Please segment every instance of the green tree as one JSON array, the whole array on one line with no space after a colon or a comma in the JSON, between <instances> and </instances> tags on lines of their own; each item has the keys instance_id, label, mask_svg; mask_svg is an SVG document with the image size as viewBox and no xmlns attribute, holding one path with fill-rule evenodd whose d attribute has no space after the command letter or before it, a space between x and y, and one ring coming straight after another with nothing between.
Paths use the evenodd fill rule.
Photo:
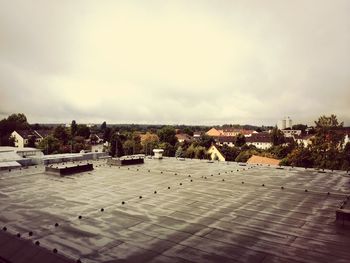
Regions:
<instances>
[{"instance_id":1,"label":"green tree","mask_svg":"<svg viewBox=\"0 0 350 263\"><path fill-rule=\"evenodd\" d=\"M111 137L113 133L111 128L110 127L106 127L106 129L104 131L103 138L104 142L110 142Z\"/></svg>"},{"instance_id":2,"label":"green tree","mask_svg":"<svg viewBox=\"0 0 350 263\"><path fill-rule=\"evenodd\" d=\"M105 121L101 124L100 129L103 133L106 129L107 127L106 121Z\"/></svg>"},{"instance_id":3,"label":"green tree","mask_svg":"<svg viewBox=\"0 0 350 263\"><path fill-rule=\"evenodd\" d=\"M67 144L68 142L69 136L67 131L66 128L61 125L60 125L56 127L53 134L54 137L61 141L62 144Z\"/></svg>"},{"instance_id":4,"label":"green tree","mask_svg":"<svg viewBox=\"0 0 350 263\"><path fill-rule=\"evenodd\" d=\"M120 136L116 133L115 133L111 136L110 143L110 155L114 157L119 157L124 155L124 151L122 142Z\"/></svg>"},{"instance_id":5,"label":"green tree","mask_svg":"<svg viewBox=\"0 0 350 263\"><path fill-rule=\"evenodd\" d=\"M10 136L11 133L16 130L25 130L30 128L30 125L28 124L26 116L22 113L17 113L19 114L12 114L6 118L2 119L0 122L0 145L11 145Z\"/></svg>"},{"instance_id":6,"label":"green tree","mask_svg":"<svg viewBox=\"0 0 350 263\"><path fill-rule=\"evenodd\" d=\"M348 142L345 146L343 151L342 154L342 165L341 169L344 170L349 171L350 169L350 143Z\"/></svg>"},{"instance_id":7,"label":"green tree","mask_svg":"<svg viewBox=\"0 0 350 263\"><path fill-rule=\"evenodd\" d=\"M72 137L76 136L77 132L77 127L78 129L77 124L75 120L72 120L70 129L71 131L71 135Z\"/></svg>"},{"instance_id":8,"label":"green tree","mask_svg":"<svg viewBox=\"0 0 350 263\"><path fill-rule=\"evenodd\" d=\"M283 134L277 127L276 125L272 130L271 135L272 144L275 146L280 145L285 143L285 139Z\"/></svg>"},{"instance_id":9,"label":"green tree","mask_svg":"<svg viewBox=\"0 0 350 263\"><path fill-rule=\"evenodd\" d=\"M234 144L236 147L240 147L244 145L246 143L245 136L242 134L238 134L235 138Z\"/></svg>"},{"instance_id":10,"label":"green tree","mask_svg":"<svg viewBox=\"0 0 350 263\"><path fill-rule=\"evenodd\" d=\"M293 125L292 128L294 130L301 130L303 135L304 133L305 135L305 132L308 126L303 124L295 124L297 125Z\"/></svg>"},{"instance_id":11,"label":"green tree","mask_svg":"<svg viewBox=\"0 0 350 263\"><path fill-rule=\"evenodd\" d=\"M30 147L34 147L35 148L36 147L35 143L36 145L36 137L35 136L31 136L28 138L28 142L27 146Z\"/></svg>"},{"instance_id":12,"label":"green tree","mask_svg":"<svg viewBox=\"0 0 350 263\"><path fill-rule=\"evenodd\" d=\"M187 154L185 154L187 158L195 158L196 152L196 148L195 144L192 144L187 148L186 153Z\"/></svg>"},{"instance_id":13,"label":"green tree","mask_svg":"<svg viewBox=\"0 0 350 263\"><path fill-rule=\"evenodd\" d=\"M208 149L214 142L215 144L215 142L214 138L213 138L209 136L204 134L204 135L201 136L198 143L199 143L199 145L204 147Z\"/></svg>"},{"instance_id":14,"label":"green tree","mask_svg":"<svg viewBox=\"0 0 350 263\"><path fill-rule=\"evenodd\" d=\"M58 153L59 151L60 146L60 142L57 138L52 135L50 135L46 137L39 143L38 148L40 149L46 154Z\"/></svg>"},{"instance_id":15,"label":"green tree","mask_svg":"<svg viewBox=\"0 0 350 263\"><path fill-rule=\"evenodd\" d=\"M300 167L304 167L308 168L313 166L314 165L314 161L312 157L311 152L309 148L299 147L297 148L296 148L289 154L288 154L286 158L282 159L283 160L279 163L282 165L288 165Z\"/></svg>"},{"instance_id":16,"label":"green tree","mask_svg":"<svg viewBox=\"0 0 350 263\"><path fill-rule=\"evenodd\" d=\"M158 134L152 133L147 132L143 137L142 142L141 140L141 145L143 149L143 152L147 155L152 155L152 153L153 149L157 148L159 141L159 139L157 135Z\"/></svg>"},{"instance_id":17,"label":"green tree","mask_svg":"<svg viewBox=\"0 0 350 263\"><path fill-rule=\"evenodd\" d=\"M182 158L184 156L184 152L182 147L180 146L179 146L176 151L175 153L175 157L180 158Z\"/></svg>"},{"instance_id":18,"label":"green tree","mask_svg":"<svg viewBox=\"0 0 350 263\"><path fill-rule=\"evenodd\" d=\"M187 134L191 136L193 136L194 133L192 129L188 127L186 127L183 129L183 133Z\"/></svg>"},{"instance_id":19,"label":"green tree","mask_svg":"<svg viewBox=\"0 0 350 263\"><path fill-rule=\"evenodd\" d=\"M226 145L225 145L220 148L221 153L225 156L225 160L228 161L235 161L240 152L239 148L235 147L230 147Z\"/></svg>"},{"instance_id":20,"label":"green tree","mask_svg":"<svg viewBox=\"0 0 350 263\"><path fill-rule=\"evenodd\" d=\"M78 126L77 124L77 130L76 134L77 136L81 136L85 138L86 139L88 139L91 133L90 129L87 125L83 124L79 124Z\"/></svg>"},{"instance_id":21,"label":"green tree","mask_svg":"<svg viewBox=\"0 0 350 263\"><path fill-rule=\"evenodd\" d=\"M159 130L158 131L158 135L160 142L165 143L167 143L173 146L176 144L177 140L176 136L175 138L176 132L174 128L170 126L166 126Z\"/></svg>"},{"instance_id":22,"label":"green tree","mask_svg":"<svg viewBox=\"0 0 350 263\"><path fill-rule=\"evenodd\" d=\"M123 144L124 153L127 155L131 155L136 153L135 150L135 144L136 144L134 140L130 139L126 140Z\"/></svg>"},{"instance_id":23,"label":"green tree","mask_svg":"<svg viewBox=\"0 0 350 263\"><path fill-rule=\"evenodd\" d=\"M336 116L332 114L331 116L321 116L315 123L315 130L316 132L311 147L314 163L316 167L324 169L340 169L342 164L340 151L341 151L344 140L344 134L340 131L343 127L343 122L339 123Z\"/></svg>"},{"instance_id":24,"label":"green tree","mask_svg":"<svg viewBox=\"0 0 350 263\"><path fill-rule=\"evenodd\" d=\"M195 158L200 159L204 159L206 158L206 154L207 152L205 147L201 146L197 146L195 149Z\"/></svg>"},{"instance_id":25,"label":"green tree","mask_svg":"<svg viewBox=\"0 0 350 263\"><path fill-rule=\"evenodd\" d=\"M164 150L164 156L173 157L175 156L175 147L169 143L168 142L164 142L159 144L159 147Z\"/></svg>"}]
</instances>

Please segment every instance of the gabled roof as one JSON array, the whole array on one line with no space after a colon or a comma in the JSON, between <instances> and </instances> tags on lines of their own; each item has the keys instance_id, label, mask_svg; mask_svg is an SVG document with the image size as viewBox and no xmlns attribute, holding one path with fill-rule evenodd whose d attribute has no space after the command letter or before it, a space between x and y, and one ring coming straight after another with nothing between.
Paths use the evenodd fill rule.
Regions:
<instances>
[{"instance_id":1,"label":"gabled roof","mask_svg":"<svg viewBox=\"0 0 350 263\"><path fill-rule=\"evenodd\" d=\"M191 136L190 136L187 134L177 134L175 135L178 140L182 140L189 141L192 139Z\"/></svg>"},{"instance_id":2,"label":"gabled roof","mask_svg":"<svg viewBox=\"0 0 350 263\"><path fill-rule=\"evenodd\" d=\"M235 137L229 136L219 136L215 138L215 141L221 143L230 143L230 142L234 143L235 139Z\"/></svg>"},{"instance_id":3,"label":"gabled roof","mask_svg":"<svg viewBox=\"0 0 350 263\"><path fill-rule=\"evenodd\" d=\"M280 160L272 158L265 157L254 155L248 159L247 163L254 164L262 164L275 165L279 165L280 161Z\"/></svg>"},{"instance_id":4,"label":"gabled roof","mask_svg":"<svg viewBox=\"0 0 350 263\"><path fill-rule=\"evenodd\" d=\"M270 134L264 133L253 133L250 137L246 137L246 142L255 143L255 142L266 143L271 143L271 138Z\"/></svg>"},{"instance_id":5,"label":"gabled roof","mask_svg":"<svg viewBox=\"0 0 350 263\"><path fill-rule=\"evenodd\" d=\"M16 130L16 131L22 138L27 139L28 139L33 136L35 137L39 137L38 136L36 133L35 134L33 130Z\"/></svg>"},{"instance_id":6,"label":"gabled roof","mask_svg":"<svg viewBox=\"0 0 350 263\"><path fill-rule=\"evenodd\" d=\"M42 129L40 130L34 130L34 131L40 138L44 138L51 134L53 132L50 130L46 130Z\"/></svg>"}]
</instances>

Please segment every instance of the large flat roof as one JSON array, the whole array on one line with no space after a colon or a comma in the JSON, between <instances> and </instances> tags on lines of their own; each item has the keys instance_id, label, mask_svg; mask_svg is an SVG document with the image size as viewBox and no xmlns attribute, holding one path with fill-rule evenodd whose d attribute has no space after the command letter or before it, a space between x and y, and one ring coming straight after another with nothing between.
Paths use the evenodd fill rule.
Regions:
<instances>
[{"instance_id":1,"label":"large flat roof","mask_svg":"<svg viewBox=\"0 0 350 263\"><path fill-rule=\"evenodd\" d=\"M22 171L0 173L0 227L7 226L7 233L21 233L21 238L35 242L40 240L40 247L44 247L51 251L57 248L58 254L75 260L80 258L82 262L350 262L350 226L335 222L335 210L350 192L349 177L345 172L321 172L296 168L277 169L273 167L251 165L241 166L236 163L210 163L198 160L179 160L166 158L162 160L145 159L145 163L137 166L106 166L105 161L94 161L94 171L66 177L58 177L44 174L44 166L31 167ZM17 247L16 253L0 246L0 257L17 262L21 254L34 261L39 262L34 253L28 256L29 242ZM27 235L32 230L33 236ZM63 262L61 258L56 262Z\"/></svg>"}]
</instances>

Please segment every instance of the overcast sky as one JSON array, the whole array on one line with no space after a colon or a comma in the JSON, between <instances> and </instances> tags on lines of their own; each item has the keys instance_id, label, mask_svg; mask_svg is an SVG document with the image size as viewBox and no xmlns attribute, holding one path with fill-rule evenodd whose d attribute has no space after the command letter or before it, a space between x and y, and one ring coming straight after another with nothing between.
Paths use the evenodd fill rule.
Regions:
<instances>
[{"instance_id":1,"label":"overcast sky","mask_svg":"<svg viewBox=\"0 0 350 263\"><path fill-rule=\"evenodd\" d=\"M0 118L5 117L11 113L20 112L25 113L30 123L41 122L70 122L74 118L77 122L140 123L192 124L220 124L227 123L275 125L283 116L290 116L295 123L311 123L321 115L335 113L345 124L350 126L350 1L329 0L205 1L76 1L72 0L14 1L0 0Z\"/></svg>"}]
</instances>

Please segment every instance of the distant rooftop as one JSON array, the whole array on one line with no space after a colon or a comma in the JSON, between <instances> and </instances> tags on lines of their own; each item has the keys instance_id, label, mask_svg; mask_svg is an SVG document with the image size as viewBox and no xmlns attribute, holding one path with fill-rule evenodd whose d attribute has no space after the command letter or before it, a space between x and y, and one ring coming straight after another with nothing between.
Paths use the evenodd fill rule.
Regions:
<instances>
[{"instance_id":1,"label":"distant rooftop","mask_svg":"<svg viewBox=\"0 0 350 263\"><path fill-rule=\"evenodd\" d=\"M0 172L0 229L6 226L7 232L0 230L0 262L46 262L96 262L324 262L350 262L350 228L335 221L335 211L350 193L350 179L347 173L285 167L280 168L259 165L193 160L178 161L172 157L161 160L146 159L143 165L119 167L105 165L106 161L93 161L95 170L71 176L60 178L45 174L43 165L13 172ZM40 246L35 245L36 240L40 242Z\"/></svg>"}]
</instances>

